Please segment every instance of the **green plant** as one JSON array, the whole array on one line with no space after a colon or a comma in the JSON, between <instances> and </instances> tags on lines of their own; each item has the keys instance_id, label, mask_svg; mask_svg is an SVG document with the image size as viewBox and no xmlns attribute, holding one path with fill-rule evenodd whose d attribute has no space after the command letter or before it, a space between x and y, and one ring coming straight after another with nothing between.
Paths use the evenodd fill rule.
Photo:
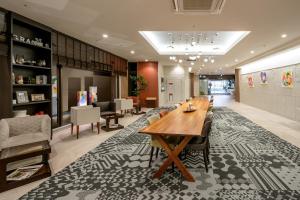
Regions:
<instances>
[{"instance_id":1,"label":"green plant","mask_svg":"<svg viewBox=\"0 0 300 200\"><path fill-rule=\"evenodd\" d=\"M139 96L141 92L147 88L148 84L146 80L143 76L139 75L135 76L130 76L130 79L136 82L136 87L133 92L136 96Z\"/></svg>"}]
</instances>

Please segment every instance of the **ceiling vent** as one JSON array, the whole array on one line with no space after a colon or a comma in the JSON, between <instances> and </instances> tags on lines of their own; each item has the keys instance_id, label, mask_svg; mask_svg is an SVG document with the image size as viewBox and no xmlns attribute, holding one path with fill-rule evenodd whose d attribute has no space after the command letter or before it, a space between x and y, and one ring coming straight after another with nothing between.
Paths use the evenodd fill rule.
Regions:
<instances>
[{"instance_id":1,"label":"ceiling vent","mask_svg":"<svg viewBox=\"0 0 300 200\"><path fill-rule=\"evenodd\" d=\"M173 4L174 11L179 14L220 14L224 5L226 0L172 0Z\"/></svg>"}]
</instances>

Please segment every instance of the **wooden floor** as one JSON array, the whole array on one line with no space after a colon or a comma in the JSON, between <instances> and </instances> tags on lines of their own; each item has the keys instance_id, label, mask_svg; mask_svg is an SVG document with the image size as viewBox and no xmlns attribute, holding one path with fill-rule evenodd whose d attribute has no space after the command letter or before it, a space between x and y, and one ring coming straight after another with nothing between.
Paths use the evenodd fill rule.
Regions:
<instances>
[{"instance_id":1,"label":"wooden floor","mask_svg":"<svg viewBox=\"0 0 300 200\"><path fill-rule=\"evenodd\" d=\"M95 129L92 133L89 125L86 126L82 126L82 131L78 140L77 140L75 135L71 136L70 133L70 129L63 129L55 133L52 142L51 140L52 150L50 164L53 173L56 173L104 141L115 134L117 131L107 133L102 130L98 136ZM219 96L215 96L215 106L226 106L230 108L272 132L280 137L297 146L300 147L300 123L279 116L274 114L239 103L234 102L230 96L225 96L221 95ZM18 198L40 184L43 180L35 182L0 194L0 200L13 200ZM139 116L131 116L130 115L120 119L120 124L126 126L136 120Z\"/></svg>"}]
</instances>

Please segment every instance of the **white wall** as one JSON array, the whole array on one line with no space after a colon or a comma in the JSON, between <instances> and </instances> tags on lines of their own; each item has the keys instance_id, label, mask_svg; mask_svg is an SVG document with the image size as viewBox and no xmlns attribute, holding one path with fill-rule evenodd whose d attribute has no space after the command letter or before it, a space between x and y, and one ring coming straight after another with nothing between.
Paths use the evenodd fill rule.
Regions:
<instances>
[{"instance_id":1,"label":"white wall","mask_svg":"<svg viewBox=\"0 0 300 200\"><path fill-rule=\"evenodd\" d=\"M165 82L166 81L169 79L179 79L181 80L183 85L182 88L180 95L181 100L184 100L190 97L190 80L191 82L189 75L188 68L183 66L178 65L174 66L163 66L159 64L158 70L159 82L159 100L160 98L159 104L160 106L168 104L167 103L167 92L161 92L160 87L160 78L163 77L165 78Z\"/></svg>"},{"instance_id":2,"label":"white wall","mask_svg":"<svg viewBox=\"0 0 300 200\"><path fill-rule=\"evenodd\" d=\"M246 73L241 75L240 86L240 94L241 102L258 108L263 109L294 120L300 121L300 64L266 70L268 79L268 84L260 84L260 71L256 71L252 73ZM284 70L292 70L294 77L294 88L288 88L282 87L281 82L281 75ZM248 85L247 78L251 74L253 74L254 80L254 87L250 88Z\"/></svg>"}]
</instances>

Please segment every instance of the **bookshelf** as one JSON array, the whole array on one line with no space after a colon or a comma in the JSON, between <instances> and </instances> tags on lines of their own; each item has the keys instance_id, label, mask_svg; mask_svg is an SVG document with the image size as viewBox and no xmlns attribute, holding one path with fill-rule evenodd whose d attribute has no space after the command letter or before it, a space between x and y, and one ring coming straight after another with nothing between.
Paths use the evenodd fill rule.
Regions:
<instances>
[{"instance_id":1,"label":"bookshelf","mask_svg":"<svg viewBox=\"0 0 300 200\"><path fill-rule=\"evenodd\" d=\"M52 100L51 75L52 58L51 35L51 31L50 29L28 19L12 13L10 30L11 34L10 43L11 58L10 60L12 75L11 83L12 93L12 111L26 110L28 115L43 114L47 114L52 118L51 98Z\"/></svg>"}]
</instances>

